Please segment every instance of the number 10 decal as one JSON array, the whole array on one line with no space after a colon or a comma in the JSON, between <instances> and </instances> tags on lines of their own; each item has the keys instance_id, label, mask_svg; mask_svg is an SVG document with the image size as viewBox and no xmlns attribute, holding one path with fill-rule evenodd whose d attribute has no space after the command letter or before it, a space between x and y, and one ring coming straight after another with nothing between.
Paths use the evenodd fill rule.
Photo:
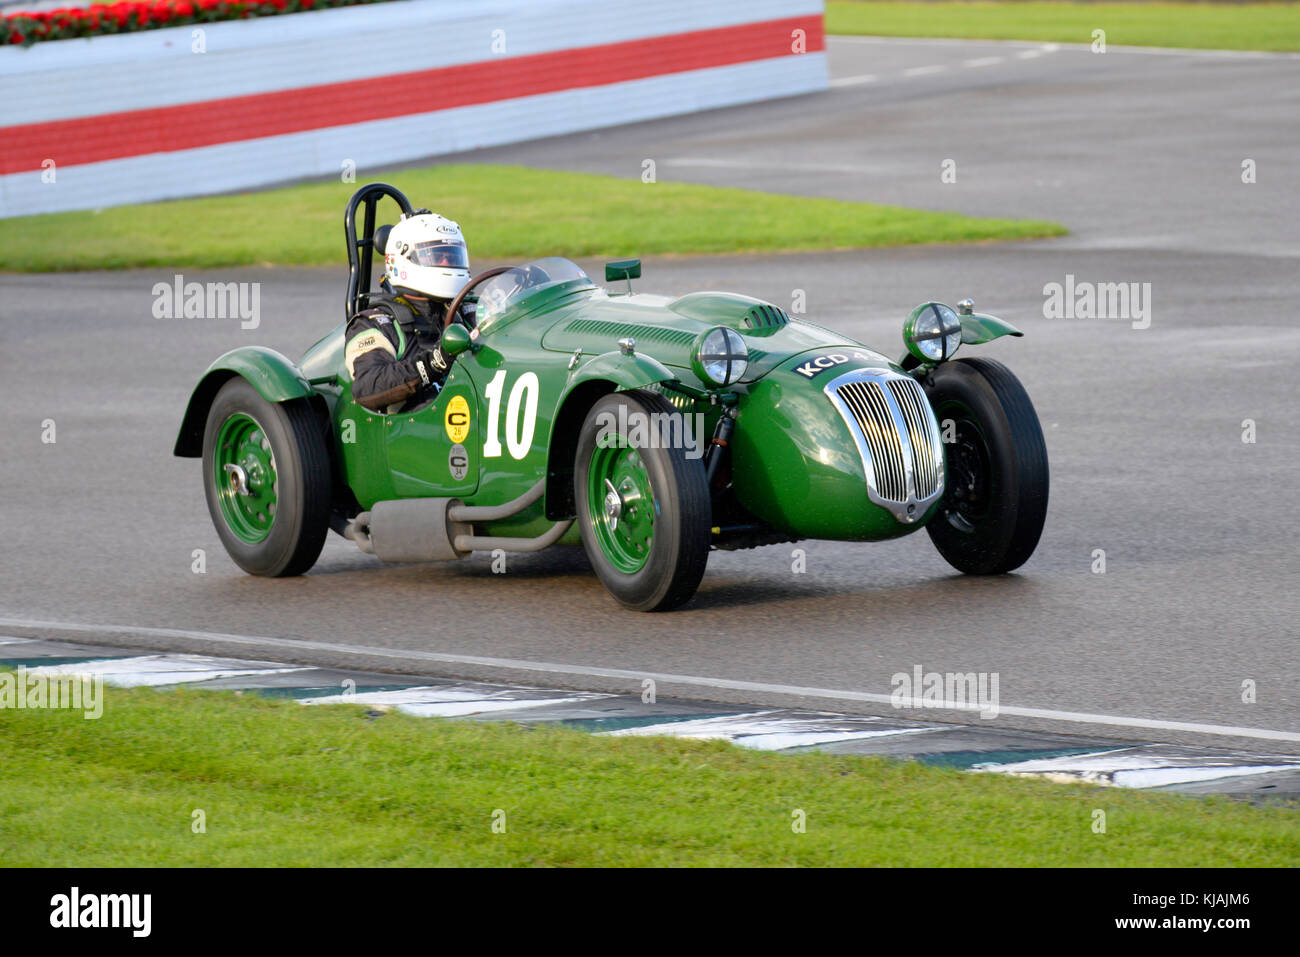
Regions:
<instances>
[{"instance_id":1,"label":"number 10 decal","mask_svg":"<svg viewBox=\"0 0 1300 957\"><path fill-rule=\"evenodd\" d=\"M523 459L531 448L533 441L540 388L537 375L531 371L523 374L518 378L511 390L506 409L506 443L511 456L516 459ZM485 458L502 456L502 447L498 437L501 400L507 373L504 369L497 372L485 388L484 394L489 403L485 443L482 451ZM523 420L521 429L520 416L522 402Z\"/></svg>"}]
</instances>

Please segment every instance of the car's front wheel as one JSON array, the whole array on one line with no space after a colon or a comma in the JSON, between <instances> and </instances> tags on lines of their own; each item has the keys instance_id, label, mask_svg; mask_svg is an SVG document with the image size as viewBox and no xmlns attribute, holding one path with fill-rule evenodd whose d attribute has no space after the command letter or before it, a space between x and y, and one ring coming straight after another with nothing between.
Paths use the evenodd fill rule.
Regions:
<instances>
[{"instance_id":1,"label":"car's front wheel","mask_svg":"<svg viewBox=\"0 0 1300 957\"><path fill-rule=\"evenodd\" d=\"M205 491L210 514L225 548L237 565L250 574L274 577L300 575L312 566L321 552L329 526L331 481L328 449L322 424L305 399L276 404L266 401L244 378L234 377L216 394L207 419L202 449Z\"/></svg>"},{"instance_id":2,"label":"car's front wheel","mask_svg":"<svg viewBox=\"0 0 1300 957\"><path fill-rule=\"evenodd\" d=\"M1002 363L978 357L941 363L922 383L939 422L944 441L946 474L944 498L926 527L935 546L949 564L966 574L999 574L1016 569L1029 558L1038 543L1045 520L1049 487L1048 459L1043 435L1034 407L1019 380Z\"/></svg>"},{"instance_id":3,"label":"car's front wheel","mask_svg":"<svg viewBox=\"0 0 1300 957\"><path fill-rule=\"evenodd\" d=\"M702 458L688 458L685 449L661 438L685 435L684 429L661 429L660 424L679 414L662 396L643 391L612 393L596 402L584 421L575 458L575 499L583 545L598 577L615 599L628 608L641 611L670 610L689 600L698 588L707 563L710 540L711 505Z\"/></svg>"}]
</instances>

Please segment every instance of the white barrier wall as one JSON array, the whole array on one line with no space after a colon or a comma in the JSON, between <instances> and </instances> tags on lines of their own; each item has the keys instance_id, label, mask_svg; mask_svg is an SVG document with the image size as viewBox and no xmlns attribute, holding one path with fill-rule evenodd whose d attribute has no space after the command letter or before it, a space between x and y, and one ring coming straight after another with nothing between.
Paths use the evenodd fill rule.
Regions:
<instances>
[{"instance_id":1,"label":"white barrier wall","mask_svg":"<svg viewBox=\"0 0 1300 957\"><path fill-rule=\"evenodd\" d=\"M821 0L416 0L241 21L0 48L0 217L99 207L242 189L309 176L340 174L348 161L361 171L435 155L825 89L827 82Z\"/></svg>"}]
</instances>

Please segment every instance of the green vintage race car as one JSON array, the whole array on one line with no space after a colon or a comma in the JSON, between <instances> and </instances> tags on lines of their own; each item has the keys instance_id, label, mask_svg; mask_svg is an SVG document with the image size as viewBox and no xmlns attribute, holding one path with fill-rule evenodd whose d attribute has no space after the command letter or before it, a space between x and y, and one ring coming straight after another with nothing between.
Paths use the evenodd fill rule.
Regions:
<instances>
[{"instance_id":1,"label":"green vintage race car","mask_svg":"<svg viewBox=\"0 0 1300 957\"><path fill-rule=\"evenodd\" d=\"M1022 333L1000 319L930 301L917 307L903 324L907 352L899 362L767 302L731 293L699 292L673 298L631 292L641 264L634 259L606 265L607 292L567 259L547 258L475 275L447 311L453 317L462 298L477 297L476 328L448 323L442 344L456 359L436 400L414 411L383 415L354 403L344 360L344 323L309 348L297 363L270 349L245 346L210 365L192 393L174 450L178 456L201 457L208 508L226 549L244 571L267 576L301 575L315 563L330 528L384 561L413 562L462 559L477 550L531 551L580 540L600 580L623 606L646 611L671 609L692 598L711 552L806 539L884 541L925 527L945 560L965 574L996 574L1018 568L1040 540L1048 499L1048 465L1043 435L1027 392L1006 367L990 359L952 359L959 346ZM349 317L369 302L372 252L383 253L384 229L375 230L377 203L386 196L411 213L406 197L387 184L369 184L354 195L344 217L351 272L345 307Z\"/></svg>"}]
</instances>

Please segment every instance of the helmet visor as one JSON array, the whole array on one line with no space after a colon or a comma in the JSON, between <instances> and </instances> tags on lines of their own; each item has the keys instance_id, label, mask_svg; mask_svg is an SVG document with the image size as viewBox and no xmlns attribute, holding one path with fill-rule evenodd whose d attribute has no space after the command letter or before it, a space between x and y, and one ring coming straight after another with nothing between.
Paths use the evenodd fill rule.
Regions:
<instances>
[{"instance_id":1,"label":"helmet visor","mask_svg":"<svg viewBox=\"0 0 1300 957\"><path fill-rule=\"evenodd\" d=\"M468 256L464 244L439 240L414 244L409 253L409 258L420 266L456 269L468 269Z\"/></svg>"}]
</instances>

